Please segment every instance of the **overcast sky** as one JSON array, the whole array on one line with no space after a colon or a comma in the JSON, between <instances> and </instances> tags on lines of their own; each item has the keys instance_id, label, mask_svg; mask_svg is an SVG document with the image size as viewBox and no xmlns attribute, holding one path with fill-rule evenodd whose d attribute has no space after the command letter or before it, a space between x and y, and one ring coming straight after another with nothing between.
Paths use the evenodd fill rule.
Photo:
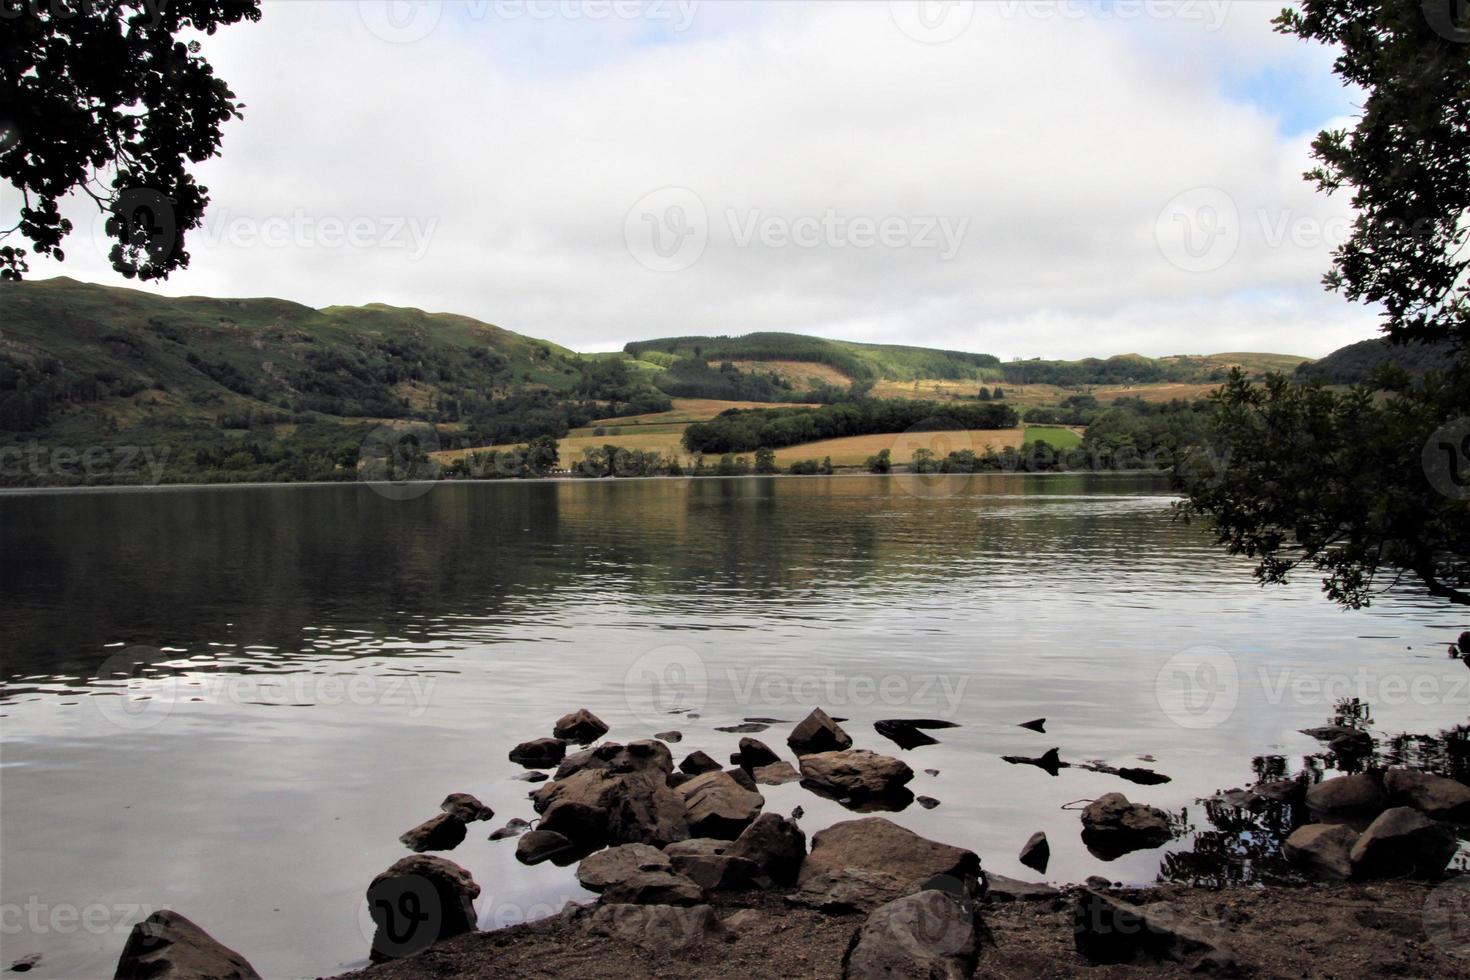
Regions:
<instances>
[{"instance_id":1,"label":"overcast sky","mask_svg":"<svg viewBox=\"0 0 1470 980\"><path fill-rule=\"evenodd\" d=\"M1155 2L770 4L609 0L267 0L263 18L204 39L205 53L248 107L225 131L223 156L198 168L214 199L205 228L190 237L191 266L154 290L174 295L279 296L315 306L377 302L462 313L581 350L609 350L640 337L780 330L1031 357L1269 351L1316 356L1374 333L1374 315L1320 289L1331 245L1346 233L1347 200L1318 194L1301 177L1317 129L1351 122L1356 103L1330 73L1331 52L1271 31L1271 0ZM34 260L31 274L123 283L106 265L95 207L76 202L65 264Z\"/></svg>"}]
</instances>

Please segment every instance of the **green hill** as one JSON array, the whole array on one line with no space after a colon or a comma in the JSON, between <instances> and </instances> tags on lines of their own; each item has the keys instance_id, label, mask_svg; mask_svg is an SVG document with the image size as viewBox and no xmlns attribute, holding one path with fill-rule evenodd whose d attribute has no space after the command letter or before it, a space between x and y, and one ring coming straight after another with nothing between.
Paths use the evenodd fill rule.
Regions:
<instances>
[{"instance_id":1,"label":"green hill","mask_svg":"<svg viewBox=\"0 0 1470 980\"><path fill-rule=\"evenodd\" d=\"M991 377L1001 362L994 355L894 345L873 345L778 332L758 332L736 337L722 336L696 336L667 338L629 343L623 349L631 356L669 367L678 358L708 361L792 361L824 364L855 380L974 379Z\"/></svg>"},{"instance_id":2,"label":"green hill","mask_svg":"<svg viewBox=\"0 0 1470 980\"><path fill-rule=\"evenodd\" d=\"M1303 364L1296 369L1296 377L1308 379L1320 379L1333 384L1355 384L1369 381L1375 372L1386 367L1398 367L1414 377L1446 364L1450 353L1449 345L1392 345L1382 338L1374 338L1343 347L1315 362Z\"/></svg>"}]
</instances>

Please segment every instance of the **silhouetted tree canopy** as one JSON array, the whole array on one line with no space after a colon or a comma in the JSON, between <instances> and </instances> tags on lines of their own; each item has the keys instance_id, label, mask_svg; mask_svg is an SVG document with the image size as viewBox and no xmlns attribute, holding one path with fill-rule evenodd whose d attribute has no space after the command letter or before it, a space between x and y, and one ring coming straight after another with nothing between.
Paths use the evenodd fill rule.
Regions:
<instances>
[{"instance_id":1,"label":"silhouetted tree canopy","mask_svg":"<svg viewBox=\"0 0 1470 980\"><path fill-rule=\"evenodd\" d=\"M73 227L60 213L59 200L79 189L112 214L105 227L113 243L109 257L114 268L128 278L155 279L188 265L184 234L200 224L210 196L194 179L189 167L218 154L223 123L240 116L241 104L200 53L199 41L185 38L190 31L212 35L219 26L260 19L259 0L52 0L46 3L0 0L0 173L20 194L19 222L2 235L19 233L37 253L64 260L62 243ZM27 269L25 247L0 246L0 277L18 280Z\"/></svg>"}]
</instances>

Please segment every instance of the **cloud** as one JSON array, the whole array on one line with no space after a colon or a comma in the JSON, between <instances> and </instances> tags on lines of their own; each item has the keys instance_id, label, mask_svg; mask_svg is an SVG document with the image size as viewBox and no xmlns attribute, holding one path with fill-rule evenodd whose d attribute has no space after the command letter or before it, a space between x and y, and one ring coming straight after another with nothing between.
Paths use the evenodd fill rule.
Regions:
<instances>
[{"instance_id":1,"label":"cloud","mask_svg":"<svg viewBox=\"0 0 1470 980\"><path fill-rule=\"evenodd\" d=\"M1323 293L1318 282L1348 215L1346 200L1319 196L1303 180L1311 131L1352 108L1330 77L1330 53L1270 31L1268 3L1036 3L764 6L551 2L442 4L396 0L391 4L268 2L264 19L205 39L206 53L248 106L245 120L228 125L223 157L200 168L214 199L207 230L190 243L191 268L158 288L171 294L276 295L318 306L376 301L459 312L580 349L611 349L638 337L771 329L994 352L1003 356L1067 356L1261 349L1316 355L1372 333L1372 314ZM35 271L114 282L99 250L71 243L67 264L33 263ZM78 203L79 227L101 229Z\"/></svg>"}]
</instances>

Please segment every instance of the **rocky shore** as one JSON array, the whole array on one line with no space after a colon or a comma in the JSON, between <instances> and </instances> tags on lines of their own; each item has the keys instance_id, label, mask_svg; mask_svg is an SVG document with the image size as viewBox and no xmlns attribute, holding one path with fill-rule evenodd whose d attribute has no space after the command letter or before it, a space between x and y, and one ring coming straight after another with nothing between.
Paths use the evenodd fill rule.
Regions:
<instances>
[{"instance_id":1,"label":"rocky shore","mask_svg":"<svg viewBox=\"0 0 1470 980\"><path fill-rule=\"evenodd\" d=\"M911 768L898 758L855 747L839 722L817 707L786 738L795 765L755 738L742 738L728 768L697 749L675 764L676 731L624 744L602 740L609 727L584 708L555 722L551 735L514 746L508 756L527 769L535 821L512 820L487 836L514 844L521 863L575 865L579 883L599 898L538 922L485 933L476 932L477 883L465 868L427 851L451 851L495 814L468 793L450 794L437 813L399 838L413 852L383 871L366 888L375 932L369 968L348 976L384 980L454 976L641 977L812 976L824 977L1123 976L1203 972L1227 976L1470 975L1470 880L1446 872L1460 845L1456 825L1470 821L1470 789L1455 780L1403 768L1270 782L1229 793L1233 807L1287 806L1304 815L1280 849L1301 876L1298 884L1213 890L1178 887L1127 889L1100 878L1061 888L986 874L979 855L958 843L926 839L884 816L860 815L806 835L800 816L766 812L760 786L792 781L861 815L901 809L913 801ZM119 978L254 978L250 964L177 913L160 911L135 930L118 966ZM1175 833L1167 812L1110 792L1080 810L1079 832L1088 849L1104 857L1165 845ZM1020 862L1044 875L1050 847L1039 832L1020 849ZM893 741L913 739L944 722L884 722ZM1349 752L1360 748L1360 732L1311 732Z\"/></svg>"}]
</instances>

